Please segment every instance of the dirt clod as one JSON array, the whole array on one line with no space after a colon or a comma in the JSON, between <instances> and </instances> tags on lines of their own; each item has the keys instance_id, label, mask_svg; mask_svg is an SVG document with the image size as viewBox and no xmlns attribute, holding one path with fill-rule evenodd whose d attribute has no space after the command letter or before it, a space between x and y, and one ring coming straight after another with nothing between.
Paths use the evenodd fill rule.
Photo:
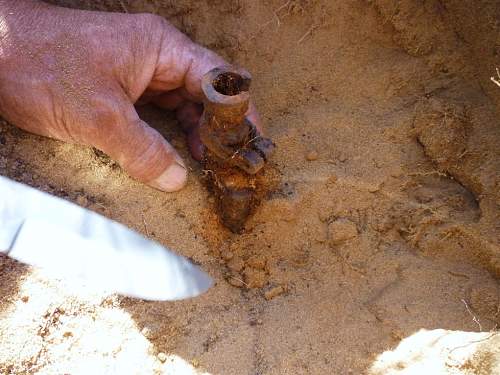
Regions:
<instances>
[{"instance_id":1,"label":"dirt clod","mask_svg":"<svg viewBox=\"0 0 500 375\"><path fill-rule=\"evenodd\" d=\"M269 301L285 292L285 290L283 286L276 286L266 291L264 294L265 299Z\"/></svg>"},{"instance_id":2,"label":"dirt clod","mask_svg":"<svg viewBox=\"0 0 500 375\"><path fill-rule=\"evenodd\" d=\"M224 250L221 254L222 258L227 261L229 261L234 258L234 253L232 251L228 250Z\"/></svg>"},{"instance_id":3,"label":"dirt clod","mask_svg":"<svg viewBox=\"0 0 500 375\"><path fill-rule=\"evenodd\" d=\"M231 270L235 272L239 272L244 268L245 264L245 263L242 258L238 257L233 257L227 264L227 265L229 268Z\"/></svg>"},{"instance_id":4,"label":"dirt clod","mask_svg":"<svg viewBox=\"0 0 500 375\"><path fill-rule=\"evenodd\" d=\"M439 165L446 169L454 166L458 162L465 151L467 146L467 119L465 113L464 108L456 104L440 101L434 99L421 106L420 112L415 116L414 126L417 132L418 139L424 147L426 154Z\"/></svg>"},{"instance_id":5,"label":"dirt clod","mask_svg":"<svg viewBox=\"0 0 500 375\"><path fill-rule=\"evenodd\" d=\"M267 281L267 277L266 272L262 270L258 270L253 268L247 267L243 272L246 285L249 288L261 288L265 285Z\"/></svg>"},{"instance_id":6,"label":"dirt clod","mask_svg":"<svg viewBox=\"0 0 500 375\"><path fill-rule=\"evenodd\" d=\"M226 279L229 284L237 288L243 288L245 285L245 281L244 283L243 278L240 274L236 273L232 273L228 275Z\"/></svg>"},{"instance_id":7,"label":"dirt clod","mask_svg":"<svg viewBox=\"0 0 500 375\"><path fill-rule=\"evenodd\" d=\"M89 206L89 202L88 198L84 195L78 195L76 199L76 203L80 206L84 207L88 207Z\"/></svg>"},{"instance_id":8,"label":"dirt clod","mask_svg":"<svg viewBox=\"0 0 500 375\"><path fill-rule=\"evenodd\" d=\"M260 255L256 255L251 257L246 261L246 265L253 268L260 270L264 270L266 267L267 260L266 260L265 256Z\"/></svg>"},{"instance_id":9,"label":"dirt clod","mask_svg":"<svg viewBox=\"0 0 500 375\"><path fill-rule=\"evenodd\" d=\"M310 150L306 155L306 160L311 161L316 161L319 157L319 153L315 150Z\"/></svg>"},{"instance_id":10,"label":"dirt clod","mask_svg":"<svg viewBox=\"0 0 500 375\"><path fill-rule=\"evenodd\" d=\"M328 235L329 241L331 245L338 245L343 243L348 240L358 237L358 231L355 223L347 219L339 219L329 224L328 229Z\"/></svg>"}]
</instances>

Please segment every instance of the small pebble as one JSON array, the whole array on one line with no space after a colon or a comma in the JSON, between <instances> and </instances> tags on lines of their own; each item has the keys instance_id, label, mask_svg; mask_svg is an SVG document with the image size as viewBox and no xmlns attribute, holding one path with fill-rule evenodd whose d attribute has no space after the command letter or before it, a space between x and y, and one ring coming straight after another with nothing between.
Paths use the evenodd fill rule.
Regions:
<instances>
[{"instance_id":1,"label":"small pebble","mask_svg":"<svg viewBox=\"0 0 500 375\"><path fill-rule=\"evenodd\" d=\"M327 184L333 185L334 184L338 181L338 177L334 174L330 175L327 181Z\"/></svg>"},{"instance_id":2,"label":"small pebble","mask_svg":"<svg viewBox=\"0 0 500 375\"><path fill-rule=\"evenodd\" d=\"M29 300L29 296L22 296L21 299L22 302L27 303Z\"/></svg>"},{"instance_id":3,"label":"small pebble","mask_svg":"<svg viewBox=\"0 0 500 375\"><path fill-rule=\"evenodd\" d=\"M281 286L277 286L265 292L264 295L265 299L269 301L278 296L284 293L285 289Z\"/></svg>"},{"instance_id":4,"label":"small pebble","mask_svg":"<svg viewBox=\"0 0 500 375\"><path fill-rule=\"evenodd\" d=\"M331 245L337 245L342 243L350 239L357 237L358 235L356 224L351 221L347 219L339 219L329 224L328 230L328 237Z\"/></svg>"},{"instance_id":5,"label":"small pebble","mask_svg":"<svg viewBox=\"0 0 500 375\"><path fill-rule=\"evenodd\" d=\"M313 150L310 150L306 155L306 159L309 161L314 161L318 159L319 155L317 151Z\"/></svg>"},{"instance_id":6,"label":"small pebble","mask_svg":"<svg viewBox=\"0 0 500 375\"><path fill-rule=\"evenodd\" d=\"M145 327L141 330L141 334L147 338L151 338L149 337L153 334L152 333L149 327Z\"/></svg>"},{"instance_id":7,"label":"small pebble","mask_svg":"<svg viewBox=\"0 0 500 375\"><path fill-rule=\"evenodd\" d=\"M224 260L228 261L232 259L233 259L234 255L230 250L226 250L224 251L223 251L221 255Z\"/></svg>"},{"instance_id":8,"label":"small pebble","mask_svg":"<svg viewBox=\"0 0 500 375\"><path fill-rule=\"evenodd\" d=\"M65 333L64 331L63 337L66 338L74 336L72 335L74 334L70 331L66 331Z\"/></svg>"},{"instance_id":9,"label":"small pebble","mask_svg":"<svg viewBox=\"0 0 500 375\"><path fill-rule=\"evenodd\" d=\"M165 353L161 352L157 354L157 356L158 360L162 362L163 364L167 359L167 355Z\"/></svg>"},{"instance_id":10,"label":"small pebble","mask_svg":"<svg viewBox=\"0 0 500 375\"><path fill-rule=\"evenodd\" d=\"M141 330L142 335L148 339L154 339L158 337L159 335L160 328L159 326L151 325L147 325Z\"/></svg>"},{"instance_id":11,"label":"small pebble","mask_svg":"<svg viewBox=\"0 0 500 375\"><path fill-rule=\"evenodd\" d=\"M78 197L77 195L76 202L77 204L83 207L87 207L89 203L87 197L86 197L83 195L79 195Z\"/></svg>"},{"instance_id":12,"label":"small pebble","mask_svg":"<svg viewBox=\"0 0 500 375\"><path fill-rule=\"evenodd\" d=\"M368 184L367 189L370 193L374 193L380 190L381 186L381 184Z\"/></svg>"}]
</instances>

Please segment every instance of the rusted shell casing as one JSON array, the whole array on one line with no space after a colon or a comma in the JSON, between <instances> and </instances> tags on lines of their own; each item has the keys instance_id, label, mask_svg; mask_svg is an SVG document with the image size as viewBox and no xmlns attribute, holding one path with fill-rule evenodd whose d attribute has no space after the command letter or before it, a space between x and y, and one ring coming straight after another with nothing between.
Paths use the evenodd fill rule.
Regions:
<instances>
[{"instance_id":1,"label":"rusted shell casing","mask_svg":"<svg viewBox=\"0 0 500 375\"><path fill-rule=\"evenodd\" d=\"M202 84L202 88L204 95L204 113L209 118L215 119L216 123L211 125L216 127L224 125L231 127L239 126L245 119L245 115L248 110L250 98L249 89L251 82L251 76L246 70L227 67L218 67L209 72L203 77Z\"/></svg>"},{"instance_id":2,"label":"rusted shell casing","mask_svg":"<svg viewBox=\"0 0 500 375\"><path fill-rule=\"evenodd\" d=\"M251 76L247 71L230 67L220 67L212 70L203 77L202 88L205 97L204 102L204 111L200 124L200 137L206 148L203 164L208 177L209 186L217 198L219 213L223 223L233 232L241 232L247 218L260 201L258 191L262 190L257 185L257 175L274 149L274 144L269 140L261 136L253 124L246 119L245 115L248 111L250 99L249 91Z\"/></svg>"}]
</instances>

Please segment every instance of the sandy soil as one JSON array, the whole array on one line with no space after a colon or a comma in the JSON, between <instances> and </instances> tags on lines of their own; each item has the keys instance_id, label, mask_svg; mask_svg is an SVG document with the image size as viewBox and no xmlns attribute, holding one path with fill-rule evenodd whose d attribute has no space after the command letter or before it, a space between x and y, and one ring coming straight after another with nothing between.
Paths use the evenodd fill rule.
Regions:
<instances>
[{"instance_id":1,"label":"sandy soil","mask_svg":"<svg viewBox=\"0 0 500 375\"><path fill-rule=\"evenodd\" d=\"M204 297L176 303L153 303L85 291L4 258L0 258L0 373L83 373L260 374L484 374L500 373L500 282L500 130L499 124L500 89L489 80L499 63L500 7L496 1L427 0L378 0L202 1L60 0L59 4L90 9L157 12L169 19L196 40L249 69L254 75L253 95L266 122L268 133L279 147L270 168L280 177L276 187L248 224L244 235L231 235L218 224L210 197L202 185L200 167L192 160L189 187L177 194L162 194L129 179L112 161L88 148L69 145L27 134L5 123L0 124L0 173L70 200L119 221L198 261L218 282ZM188 157L185 143L171 116L154 108L142 108L141 117L160 130Z\"/></svg>"}]
</instances>

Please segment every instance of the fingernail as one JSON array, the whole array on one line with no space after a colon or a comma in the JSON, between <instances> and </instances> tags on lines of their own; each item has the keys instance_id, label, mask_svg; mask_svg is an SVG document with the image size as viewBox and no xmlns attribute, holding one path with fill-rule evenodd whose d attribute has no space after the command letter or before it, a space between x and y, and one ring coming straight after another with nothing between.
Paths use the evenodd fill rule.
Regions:
<instances>
[{"instance_id":1,"label":"fingernail","mask_svg":"<svg viewBox=\"0 0 500 375\"><path fill-rule=\"evenodd\" d=\"M168 168L156 179L149 184L160 190L167 192L173 192L177 191L181 189L186 185L187 179L187 170L184 166L183 160L175 160L175 162Z\"/></svg>"}]
</instances>

